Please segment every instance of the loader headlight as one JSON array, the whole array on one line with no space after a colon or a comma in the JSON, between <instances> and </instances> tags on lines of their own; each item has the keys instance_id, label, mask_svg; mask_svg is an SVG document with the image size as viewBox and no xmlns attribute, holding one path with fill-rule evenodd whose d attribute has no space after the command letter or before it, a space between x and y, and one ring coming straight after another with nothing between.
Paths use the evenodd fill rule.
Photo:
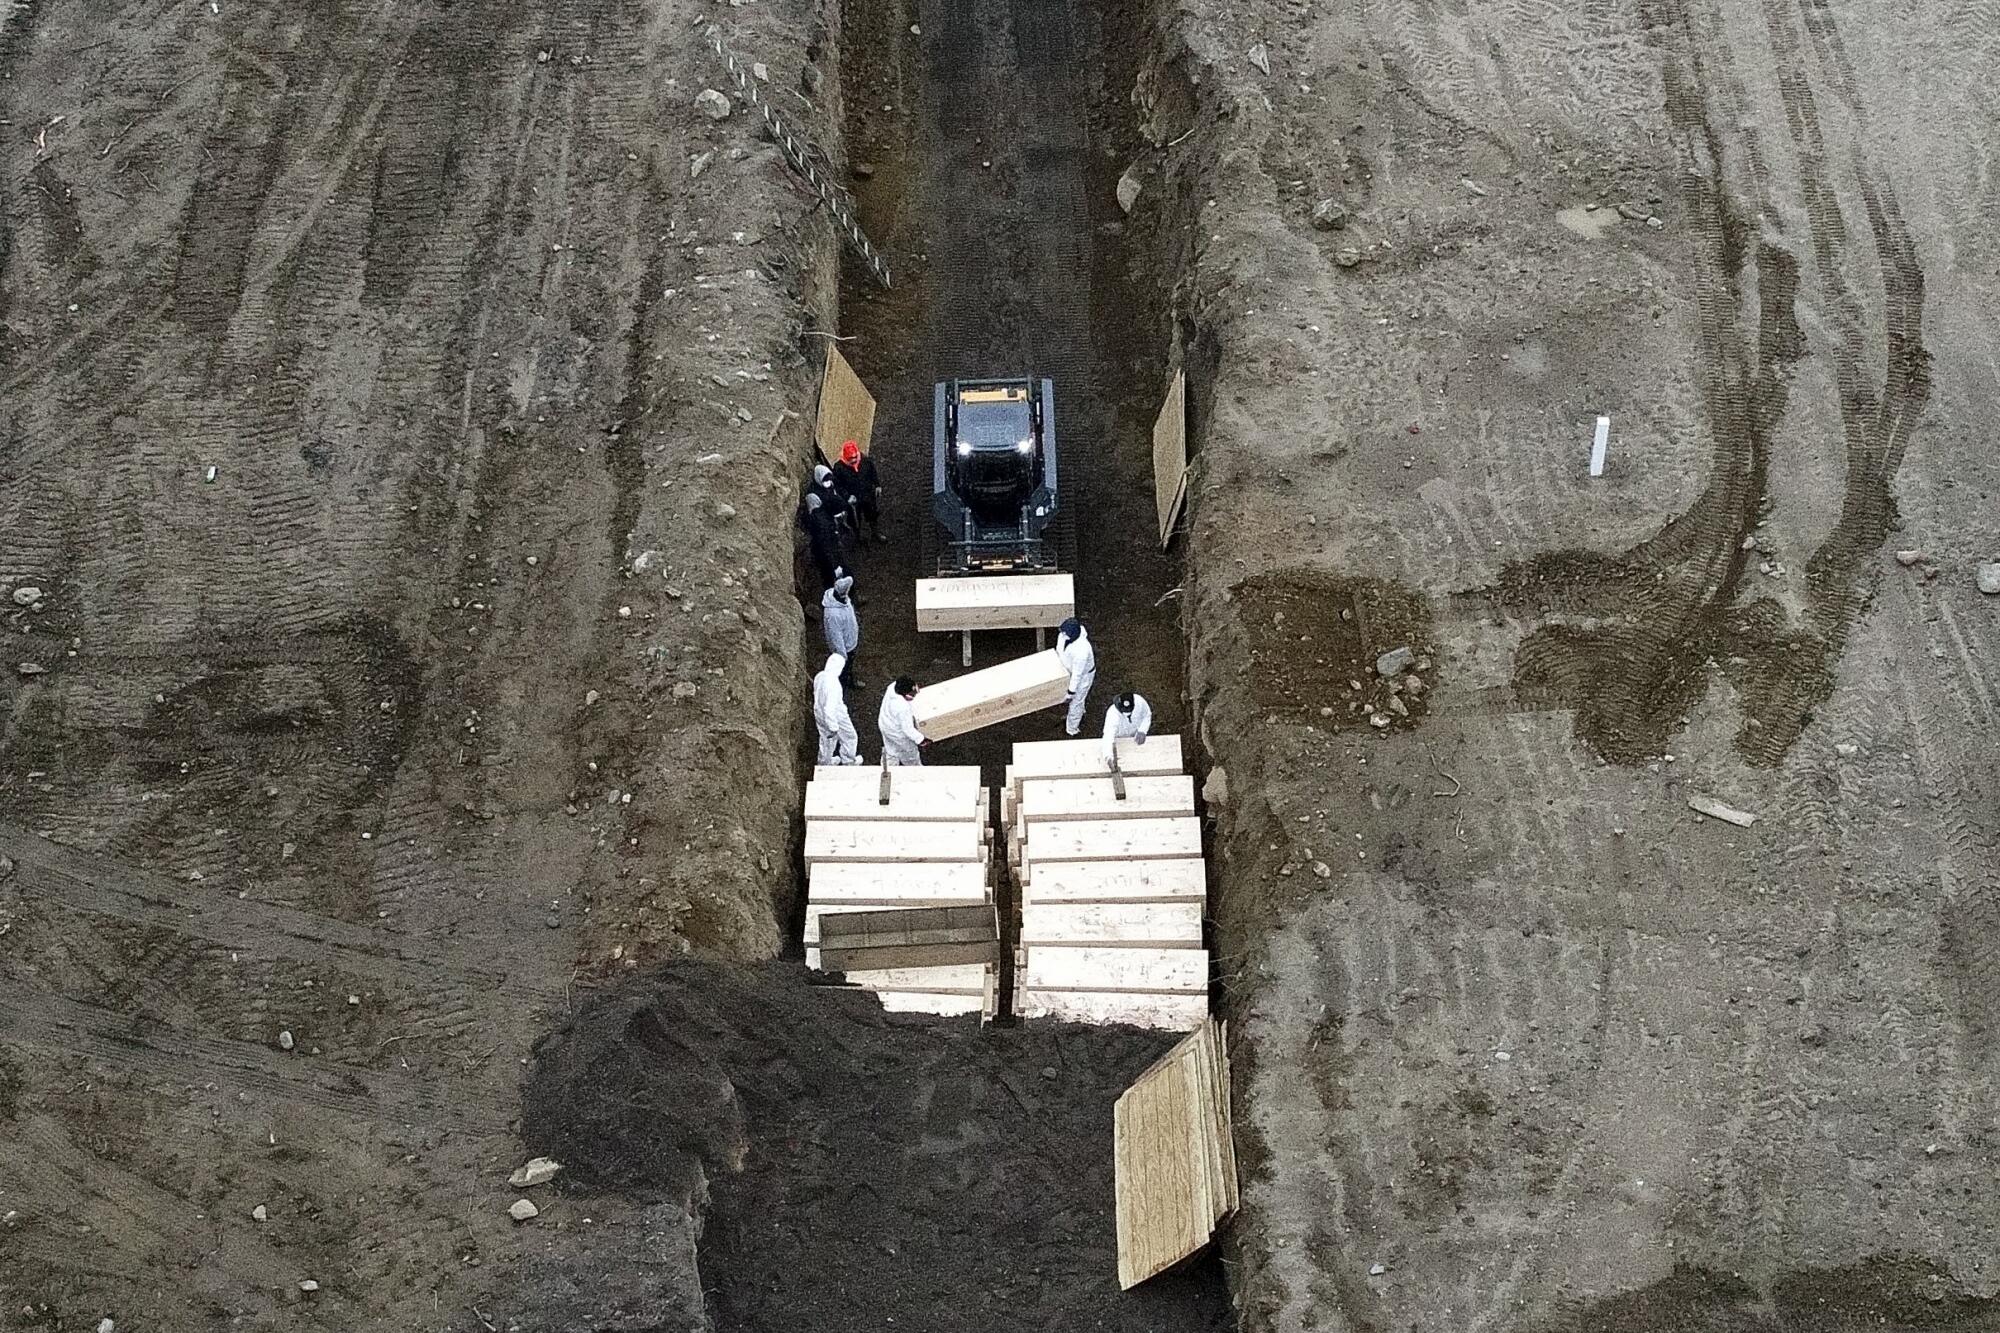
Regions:
<instances>
[{"instance_id":1,"label":"loader headlight","mask_svg":"<svg viewBox=\"0 0 2000 1333\"><path fill-rule=\"evenodd\" d=\"M957 454L962 457L969 456L972 452L972 446L969 442L961 441L957 444Z\"/></svg>"},{"instance_id":2,"label":"loader headlight","mask_svg":"<svg viewBox=\"0 0 2000 1333\"><path fill-rule=\"evenodd\" d=\"M1024 454L1031 453L1034 447L1034 442L1031 437L1017 441L1016 447L1017 451Z\"/></svg>"}]
</instances>

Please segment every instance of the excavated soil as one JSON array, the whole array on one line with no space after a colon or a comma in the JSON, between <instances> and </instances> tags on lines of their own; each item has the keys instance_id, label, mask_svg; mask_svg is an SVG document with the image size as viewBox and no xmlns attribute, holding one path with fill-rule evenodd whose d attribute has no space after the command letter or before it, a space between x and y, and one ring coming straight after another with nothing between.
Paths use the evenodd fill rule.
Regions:
<instances>
[{"instance_id":1,"label":"excavated soil","mask_svg":"<svg viewBox=\"0 0 2000 1333\"><path fill-rule=\"evenodd\" d=\"M1995 171L2000 33L1983 7L1778 0L1629 0L1594 6L1311 4L827 3L285 6L46 0L0 20L0 1046L0 1318L26 1327L444 1329L1227 1327L1216 1265L1124 1297L1110 1291L1104 1109L1158 1042L1132 1034L915 1025L756 964L786 945L812 627L798 612L790 521L819 352L835 330L880 397L891 541L864 554L863 731L885 675L956 671L954 645L909 631L933 378L1003 369L1056 375L1077 488L1079 600L1100 641L1102 690L1136 685L1218 770L1216 949L1233 1030L1244 1210L1227 1235L1233 1295L1252 1329L1989 1330L2000 1328L2000 705L2000 604L1972 582L1994 550ZM868 160L856 194L899 279L882 295L837 260L823 210L743 112L711 122L692 101L725 77L697 37L712 20L827 161ZM1156 550L1146 435L1174 356L1188 369L1193 470L1182 546ZM507 1172L551 1147L573 1163L516 1224ZM1056 726L1047 714L943 751L979 763ZM1430 663L1395 695L1368 670L1397 646ZM1584 468L1596 416L1612 419L1605 475ZM1705 795L1758 816L1743 828L1690 812ZM746 964L651 967L696 950Z\"/></svg>"},{"instance_id":2,"label":"excavated soil","mask_svg":"<svg viewBox=\"0 0 2000 1333\"><path fill-rule=\"evenodd\" d=\"M1227 772L1216 908L1237 1047L1245 1200L1233 1272L1247 1328L1714 1329L1999 1327L2000 1025L1996 1021L2000 603L1975 590L1974 566L1993 557L1994 158L2000 124L1970 90L2000 51L1992 23L1968 8L1704 0L1569 7L1197 3L1151 14L1131 98L1150 145L1133 160L1135 249L1159 269L1190 356L1195 462L1188 523L1190 686L1208 763ZM1379 733L1347 725L1346 672L1405 643L1433 661L1423 713ZM1392 589L1426 614L1377 627L1335 618L1353 588ZM1741 828L1691 812L1707 796L1757 816ZM1586 470L1597 416L1611 418L1605 474Z\"/></svg>"},{"instance_id":3,"label":"excavated soil","mask_svg":"<svg viewBox=\"0 0 2000 1333\"><path fill-rule=\"evenodd\" d=\"M922 1328L954 1331L1038 1329L1217 1330L1234 1326L1225 1291L1206 1271L1171 1275L1123 1295L1117 1288L1110 1140L1112 1102L1173 1038L1065 1025L981 1029L975 1020L941 1023L885 1014L870 996L809 986L803 969L785 962L752 969L690 963L670 966L585 1005L572 1022L539 1044L522 1132L569 1165L562 1179L570 1187L681 1204L707 1195L699 1262L717 1330Z\"/></svg>"},{"instance_id":4,"label":"excavated soil","mask_svg":"<svg viewBox=\"0 0 2000 1333\"><path fill-rule=\"evenodd\" d=\"M801 774L803 629L791 582L791 519L815 368L798 333L830 318L833 234L749 115L705 119L694 95L725 77L695 23L715 19L794 119L838 153L838 11L805 0L715 12L690 4L129 5L107 0L4 7L0 52L0 632L0 1215L0 1322L50 1328L575 1328L699 1288L658 1236L686 1227L613 1198L588 1210L602 1239L556 1265L588 1280L589 1301L538 1314L551 1248L574 1237L567 1216L516 1226L505 1176L528 1152L512 1130L528 1046L587 991L643 961L696 949L753 960L781 949ZM807 101L809 47L827 97Z\"/></svg>"},{"instance_id":5,"label":"excavated soil","mask_svg":"<svg viewBox=\"0 0 2000 1333\"><path fill-rule=\"evenodd\" d=\"M808 989L797 962L765 968L794 919L809 627L796 602L793 512L823 339L837 328L883 401L890 542L862 556L868 671L955 672L955 643L917 641L906 600L921 559L929 381L944 374L1025 370L1058 378L1072 492L1098 496L1080 584L1112 687L1144 689L1168 726L1182 719L1180 635L1143 469L1161 358L1133 345L1122 262L1095 262L1127 117L1087 58L1102 35L1062 5L856 8L861 72L842 69L843 13L807 0L731 7L445 3L297 11L198 4L170 14L95 0L14 9L0 37L8 190L0 209L0 616L12 649L0 697L0 1309L31 1327L440 1329L1225 1328L1234 1318L1214 1261L1130 1295L1116 1291L1109 1104L1165 1041L1134 1031L1008 1030L890 1020L861 995ZM710 121L695 95L731 83L700 38L711 21L826 169L849 131L905 145L862 209L907 279L878 303L865 275L840 273L825 212L743 110ZM1047 715L949 755L998 764L1011 737L1056 734ZM569 1164L553 1186L509 1187L510 1170L539 1152ZM993 95L984 121L951 88L973 77ZM640 970L691 951L724 961Z\"/></svg>"}]
</instances>

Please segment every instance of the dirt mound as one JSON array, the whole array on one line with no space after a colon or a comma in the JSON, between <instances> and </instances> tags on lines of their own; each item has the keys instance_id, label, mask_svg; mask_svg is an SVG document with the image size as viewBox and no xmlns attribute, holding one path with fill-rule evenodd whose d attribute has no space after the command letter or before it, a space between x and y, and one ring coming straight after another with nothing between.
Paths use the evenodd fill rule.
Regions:
<instances>
[{"instance_id":1,"label":"dirt mound","mask_svg":"<svg viewBox=\"0 0 2000 1333\"><path fill-rule=\"evenodd\" d=\"M1232 589L1244 629L1251 699L1271 717L1328 731L1370 728L1372 718L1386 719L1375 729L1411 727L1426 711L1427 681L1413 673L1431 671L1432 635L1428 605L1420 593L1376 580L1332 577L1310 569L1294 569L1246 578ZM1399 648L1409 650L1390 679L1381 676L1377 667Z\"/></svg>"},{"instance_id":2,"label":"dirt mound","mask_svg":"<svg viewBox=\"0 0 2000 1333\"><path fill-rule=\"evenodd\" d=\"M1742 1276L1686 1267L1645 1288L1591 1304L1556 1327L1578 1333L1649 1333L1652 1329L1692 1333L1752 1333L1781 1328L1811 1328L1831 1333L1886 1328L1925 1333L1989 1330L2000 1326L2000 1311L1993 1300L1968 1295L1937 1267L1915 1259L1886 1259L1830 1270L1802 1270L1777 1277L1767 1285L1749 1283Z\"/></svg>"},{"instance_id":3,"label":"dirt mound","mask_svg":"<svg viewBox=\"0 0 2000 1333\"><path fill-rule=\"evenodd\" d=\"M1220 1329L1232 1324L1219 1266L1212 1262L1121 1295L1116 1284L1111 1103L1169 1040L1129 1030L1056 1026L1003 1029L890 1016L862 993L812 987L797 964L726 968L688 961L668 966L598 1000L539 1045L523 1125L526 1140L565 1162L564 1188L641 1194L710 1192L698 1262L718 1329L1008 1330L1045 1327L1050 1312L1063 1311L1063 1327L1143 1330Z\"/></svg>"}]
</instances>

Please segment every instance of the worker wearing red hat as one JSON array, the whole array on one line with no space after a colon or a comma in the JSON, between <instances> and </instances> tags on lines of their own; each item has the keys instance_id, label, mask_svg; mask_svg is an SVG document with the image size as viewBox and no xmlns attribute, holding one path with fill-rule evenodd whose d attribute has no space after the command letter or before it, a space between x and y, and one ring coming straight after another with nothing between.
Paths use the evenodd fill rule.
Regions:
<instances>
[{"instance_id":1,"label":"worker wearing red hat","mask_svg":"<svg viewBox=\"0 0 2000 1333\"><path fill-rule=\"evenodd\" d=\"M864 454L855 440L847 440L842 447L840 456L832 469L835 486L847 499L853 510L866 520L871 533L878 542L886 541L879 526L879 503L881 488L875 463L869 455Z\"/></svg>"}]
</instances>

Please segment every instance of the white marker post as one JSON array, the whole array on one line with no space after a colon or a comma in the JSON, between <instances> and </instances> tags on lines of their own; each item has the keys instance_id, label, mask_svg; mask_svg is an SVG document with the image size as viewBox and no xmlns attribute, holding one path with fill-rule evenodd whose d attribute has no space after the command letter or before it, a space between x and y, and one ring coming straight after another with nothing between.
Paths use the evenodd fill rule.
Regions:
<instances>
[{"instance_id":1,"label":"white marker post","mask_svg":"<svg viewBox=\"0 0 2000 1333\"><path fill-rule=\"evenodd\" d=\"M1601 415L1596 418L1595 433L1589 460L1589 476L1598 477L1603 475L1606 459L1610 426L1610 416Z\"/></svg>"}]
</instances>

